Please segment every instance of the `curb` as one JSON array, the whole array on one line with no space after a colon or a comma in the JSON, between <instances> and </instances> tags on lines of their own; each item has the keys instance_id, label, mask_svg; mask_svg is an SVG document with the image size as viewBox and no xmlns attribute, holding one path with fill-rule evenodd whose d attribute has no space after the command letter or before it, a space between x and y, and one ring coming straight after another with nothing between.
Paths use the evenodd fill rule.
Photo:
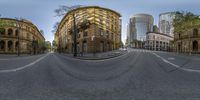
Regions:
<instances>
[{"instance_id":1,"label":"curb","mask_svg":"<svg viewBox=\"0 0 200 100\"><path fill-rule=\"evenodd\" d=\"M87 57L89 58L85 57L75 57L76 59L85 60L100 60L109 59L121 56L128 53L128 51L126 51L117 55L107 57L97 58L99 57L95 58Z\"/></svg>"}]
</instances>

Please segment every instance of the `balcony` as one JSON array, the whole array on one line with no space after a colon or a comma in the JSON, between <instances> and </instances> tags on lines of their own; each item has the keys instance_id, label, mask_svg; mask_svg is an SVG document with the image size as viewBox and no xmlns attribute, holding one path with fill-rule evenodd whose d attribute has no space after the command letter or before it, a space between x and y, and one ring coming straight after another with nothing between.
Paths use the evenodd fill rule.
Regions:
<instances>
[{"instance_id":1,"label":"balcony","mask_svg":"<svg viewBox=\"0 0 200 100\"><path fill-rule=\"evenodd\" d=\"M184 35L184 36L179 37L181 38L174 38L175 42L177 40L179 40L182 39L180 40L184 39L195 38L199 38L200 40L200 35L191 35L193 36Z\"/></svg>"}]
</instances>

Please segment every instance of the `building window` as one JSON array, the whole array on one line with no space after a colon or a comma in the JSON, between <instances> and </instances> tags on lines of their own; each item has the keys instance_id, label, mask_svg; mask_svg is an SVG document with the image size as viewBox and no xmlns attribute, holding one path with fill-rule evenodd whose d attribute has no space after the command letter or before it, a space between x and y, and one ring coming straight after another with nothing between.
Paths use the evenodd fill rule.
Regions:
<instances>
[{"instance_id":1,"label":"building window","mask_svg":"<svg viewBox=\"0 0 200 100\"><path fill-rule=\"evenodd\" d=\"M109 38L109 31L106 31L106 36L108 40Z\"/></svg>"},{"instance_id":2,"label":"building window","mask_svg":"<svg viewBox=\"0 0 200 100\"><path fill-rule=\"evenodd\" d=\"M5 43L2 39L0 42L0 50L4 50L5 48Z\"/></svg>"},{"instance_id":3,"label":"building window","mask_svg":"<svg viewBox=\"0 0 200 100\"><path fill-rule=\"evenodd\" d=\"M86 53L87 51L87 41L83 41L82 50L82 52Z\"/></svg>"},{"instance_id":4,"label":"building window","mask_svg":"<svg viewBox=\"0 0 200 100\"><path fill-rule=\"evenodd\" d=\"M99 28L100 35L103 36L104 34L103 33L103 29L101 28Z\"/></svg>"},{"instance_id":5,"label":"building window","mask_svg":"<svg viewBox=\"0 0 200 100\"><path fill-rule=\"evenodd\" d=\"M114 27L112 23L111 28L111 30L114 30Z\"/></svg>"},{"instance_id":6,"label":"building window","mask_svg":"<svg viewBox=\"0 0 200 100\"><path fill-rule=\"evenodd\" d=\"M198 29L194 28L196 29L193 29L193 36L197 36L198 34Z\"/></svg>"},{"instance_id":7,"label":"building window","mask_svg":"<svg viewBox=\"0 0 200 100\"><path fill-rule=\"evenodd\" d=\"M178 37L180 40L181 35L179 32Z\"/></svg>"},{"instance_id":8,"label":"building window","mask_svg":"<svg viewBox=\"0 0 200 100\"><path fill-rule=\"evenodd\" d=\"M18 36L19 31L17 30L15 30L15 36Z\"/></svg>"},{"instance_id":9,"label":"building window","mask_svg":"<svg viewBox=\"0 0 200 100\"><path fill-rule=\"evenodd\" d=\"M5 35L5 29L4 28L0 28L0 35Z\"/></svg>"},{"instance_id":10,"label":"building window","mask_svg":"<svg viewBox=\"0 0 200 100\"><path fill-rule=\"evenodd\" d=\"M198 51L198 43L195 39L195 41L193 41L193 51Z\"/></svg>"},{"instance_id":11,"label":"building window","mask_svg":"<svg viewBox=\"0 0 200 100\"><path fill-rule=\"evenodd\" d=\"M12 41L8 41L8 49L9 51L12 50L13 46L13 42Z\"/></svg>"},{"instance_id":12,"label":"building window","mask_svg":"<svg viewBox=\"0 0 200 100\"><path fill-rule=\"evenodd\" d=\"M80 38L80 33L78 33L78 38Z\"/></svg>"},{"instance_id":13,"label":"building window","mask_svg":"<svg viewBox=\"0 0 200 100\"><path fill-rule=\"evenodd\" d=\"M8 35L12 35L13 34L13 30L12 29L8 29Z\"/></svg>"},{"instance_id":14,"label":"building window","mask_svg":"<svg viewBox=\"0 0 200 100\"><path fill-rule=\"evenodd\" d=\"M84 38L86 36L88 36L88 32L86 31L84 31L83 34Z\"/></svg>"}]
</instances>

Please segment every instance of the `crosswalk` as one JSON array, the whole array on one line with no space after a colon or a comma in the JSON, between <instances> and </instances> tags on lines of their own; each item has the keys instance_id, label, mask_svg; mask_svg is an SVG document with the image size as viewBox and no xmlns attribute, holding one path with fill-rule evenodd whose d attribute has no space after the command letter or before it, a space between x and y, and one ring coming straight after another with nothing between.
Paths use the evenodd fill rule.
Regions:
<instances>
[{"instance_id":1,"label":"crosswalk","mask_svg":"<svg viewBox=\"0 0 200 100\"><path fill-rule=\"evenodd\" d=\"M128 49L129 52L135 52L146 53L150 53L154 52L154 51L143 49Z\"/></svg>"}]
</instances>

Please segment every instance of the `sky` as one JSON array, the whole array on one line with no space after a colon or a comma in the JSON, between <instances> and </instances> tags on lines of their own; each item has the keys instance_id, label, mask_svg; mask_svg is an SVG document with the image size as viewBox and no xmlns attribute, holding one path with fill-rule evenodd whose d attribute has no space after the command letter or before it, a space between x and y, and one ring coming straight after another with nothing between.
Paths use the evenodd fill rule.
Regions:
<instances>
[{"instance_id":1,"label":"sky","mask_svg":"<svg viewBox=\"0 0 200 100\"><path fill-rule=\"evenodd\" d=\"M158 25L159 15L161 13L175 11L189 11L194 13L200 15L200 0L0 0L0 13L1 17L6 18L13 18L17 17L24 18L31 21L34 24L40 29L44 31L44 36L47 42L48 41L53 41L54 37L53 33L51 31L53 30L53 26L56 22L60 20L60 18L56 17L55 16L54 10L58 8L60 4L61 5L73 6L74 5L95 6L99 6L107 8L114 10L118 12L122 15L121 20L122 18L122 41L125 42L126 38L126 23L127 25L129 19L132 15L140 13L144 13L152 15L154 18L154 25Z\"/></svg>"}]
</instances>

